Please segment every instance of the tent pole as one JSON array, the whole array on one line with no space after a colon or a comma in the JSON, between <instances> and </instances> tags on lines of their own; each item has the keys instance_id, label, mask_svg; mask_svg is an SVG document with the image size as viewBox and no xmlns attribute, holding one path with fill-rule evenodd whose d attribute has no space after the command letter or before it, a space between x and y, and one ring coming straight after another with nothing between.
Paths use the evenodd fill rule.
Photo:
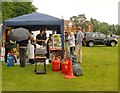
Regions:
<instances>
[{"instance_id":1,"label":"tent pole","mask_svg":"<svg viewBox=\"0 0 120 93\"><path fill-rule=\"evenodd\" d=\"M61 32L62 42L62 59L64 59L64 20L62 20L61 24L62 22L62 26L60 26L61 30L60 28Z\"/></svg>"}]
</instances>

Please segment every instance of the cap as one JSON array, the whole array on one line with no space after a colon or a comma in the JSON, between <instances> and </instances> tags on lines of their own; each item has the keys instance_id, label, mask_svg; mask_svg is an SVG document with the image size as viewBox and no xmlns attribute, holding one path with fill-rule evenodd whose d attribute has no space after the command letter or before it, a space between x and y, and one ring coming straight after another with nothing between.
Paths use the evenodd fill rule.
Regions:
<instances>
[{"instance_id":1,"label":"cap","mask_svg":"<svg viewBox=\"0 0 120 93\"><path fill-rule=\"evenodd\" d=\"M77 27L78 30L81 30L81 27Z\"/></svg>"}]
</instances>

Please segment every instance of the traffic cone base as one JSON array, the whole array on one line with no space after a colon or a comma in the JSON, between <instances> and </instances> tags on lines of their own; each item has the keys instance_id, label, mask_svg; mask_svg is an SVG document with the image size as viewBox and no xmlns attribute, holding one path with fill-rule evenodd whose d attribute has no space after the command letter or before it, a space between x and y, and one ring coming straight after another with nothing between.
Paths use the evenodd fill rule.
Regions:
<instances>
[{"instance_id":1,"label":"traffic cone base","mask_svg":"<svg viewBox=\"0 0 120 93\"><path fill-rule=\"evenodd\" d=\"M64 77L65 78L69 78L67 79L72 78L76 78L76 76L74 76L72 68L72 58L71 56L68 63L68 67L67 72Z\"/></svg>"},{"instance_id":2,"label":"traffic cone base","mask_svg":"<svg viewBox=\"0 0 120 93\"><path fill-rule=\"evenodd\" d=\"M74 76L66 75L63 77L68 79L71 78L76 78L76 76L72 75Z\"/></svg>"}]
</instances>

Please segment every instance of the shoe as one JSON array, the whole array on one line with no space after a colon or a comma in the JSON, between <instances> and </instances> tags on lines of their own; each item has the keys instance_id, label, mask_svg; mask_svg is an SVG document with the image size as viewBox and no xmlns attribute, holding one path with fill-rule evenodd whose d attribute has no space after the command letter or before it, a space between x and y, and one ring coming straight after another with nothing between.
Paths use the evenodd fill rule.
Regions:
<instances>
[{"instance_id":1,"label":"shoe","mask_svg":"<svg viewBox=\"0 0 120 93\"><path fill-rule=\"evenodd\" d=\"M5 65L7 65L7 62L4 62Z\"/></svg>"},{"instance_id":2,"label":"shoe","mask_svg":"<svg viewBox=\"0 0 120 93\"><path fill-rule=\"evenodd\" d=\"M30 63L30 61L26 62L29 63Z\"/></svg>"},{"instance_id":3,"label":"shoe","mask_svg":"<svg viewBox=\"0 0 120 93\"><path fill-rule=\"evenodd\" d=\"M29 63L32 64L34 64L34 62Z\"/></svg>"},{"instance_id":4,"label":"shoe","mask_svg":"<svg viewBox=\"0 0 120 93\"><path fill-rule=\"evenodd\" d=\"M82 62L77 62L80 64L82 64Z\"/></svg>"}]
</instances>

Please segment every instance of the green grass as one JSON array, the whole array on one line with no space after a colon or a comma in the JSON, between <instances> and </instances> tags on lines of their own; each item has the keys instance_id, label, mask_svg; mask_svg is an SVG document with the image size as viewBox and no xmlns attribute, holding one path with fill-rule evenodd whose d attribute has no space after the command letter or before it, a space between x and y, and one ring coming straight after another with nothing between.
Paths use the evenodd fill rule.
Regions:
<instances>
[{"instance_id":1,"label":"green grass","mask_svg":"<svg viewBox=\"0 0 120 93\"><path fill-rule=\"evenodd\" d=\"M8 67L4 65L2 65L2 90L5 91L117 91L118 89L118 46L114 47L98 46L92 48L88 47L83 47L83 62L81 66L82 66L83 70L83 76L77 76L76 79L65 79L63 74L60 72L53 72L51 69L51 65L47 65L47 74L43 75L36 75L34 72L34 65L27 65L25 68L21 68L17 65L13 67Z\"/></svg>"},{"instance_id":2,"label":"green grass","mask_svg":"<svg viewBox=\"0 0 120 93\"><path fill-rule=\"evenodd\" d=\"M2 90L2 65L0 61L0 93Z\"/></svg>"}]
</instances>

